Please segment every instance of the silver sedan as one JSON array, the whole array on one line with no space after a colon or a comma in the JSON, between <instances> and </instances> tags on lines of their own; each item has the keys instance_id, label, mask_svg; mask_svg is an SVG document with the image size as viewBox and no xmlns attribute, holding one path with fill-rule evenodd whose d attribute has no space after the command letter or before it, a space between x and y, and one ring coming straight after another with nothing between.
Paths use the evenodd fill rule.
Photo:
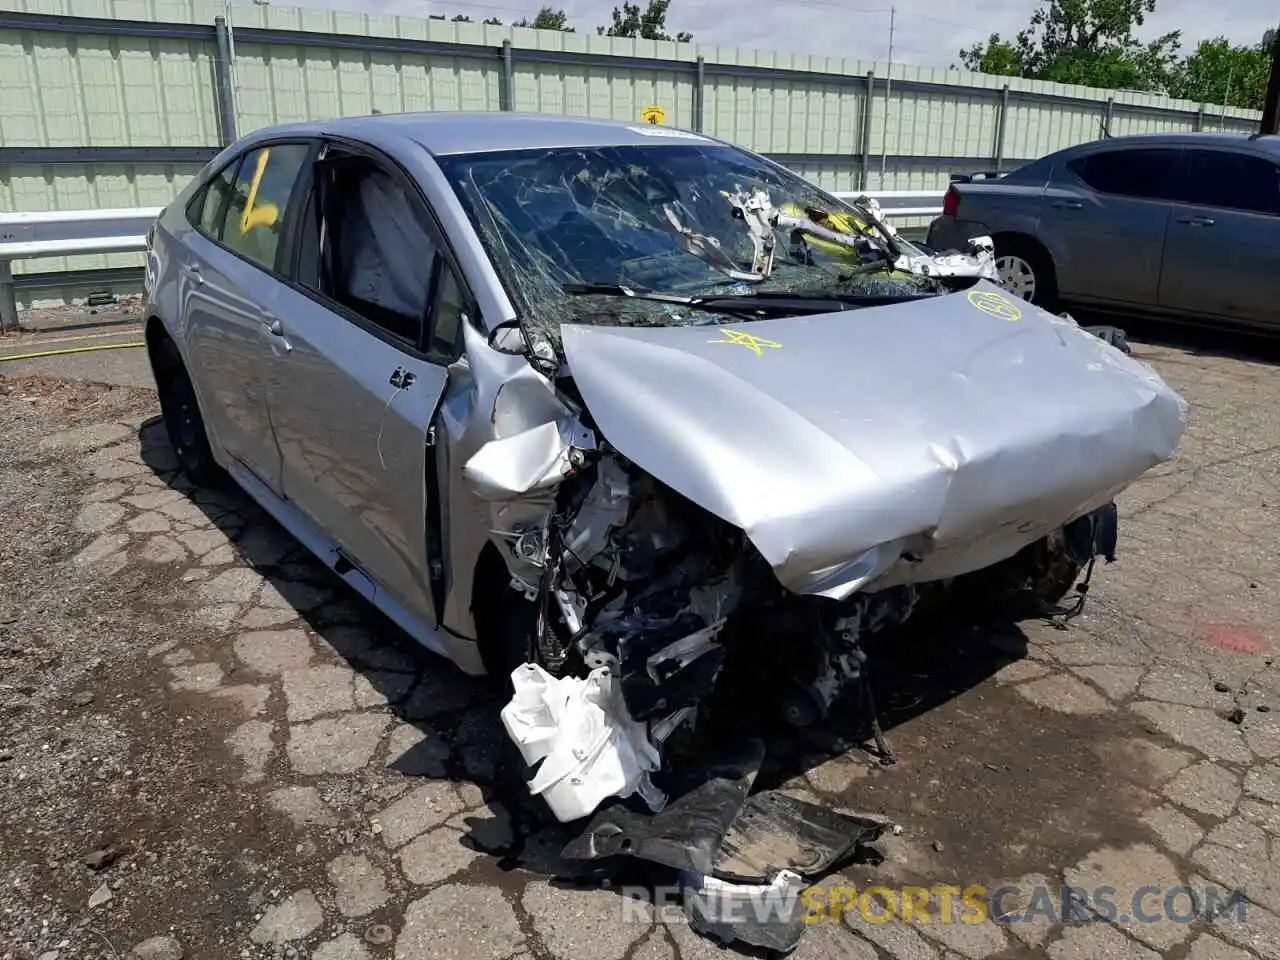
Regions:
<instances>
[{"instance_id":1,"label":"silver sedan","mask_svg":"<svg viewBox=\"0 0 1280 960\"><path fill-rule=\"evenodd\" d=\"M641 731L652 754L710 698L720 676L759 674L780 715L795 724L821 720L838 694L864 678L860 641L911 613L922 590L997 584L1046 604L1061 601L1083 566L1114 551L1114 494L1175 451L1187 407L1148 367L1074 324L1011 297L997 286L989 242L937 257L902 240L869 202L844 203L764 158L709 137L660 126L550 117L444 114L369 117L262 129L221 152L162 215L149 236L146 338L167 426L183 470L201 484L232 479L342 578L417 640L470 672L506 675L529 663L556 677L604 673L622 694L612 709Z\"/></svg>"}]
</instances>

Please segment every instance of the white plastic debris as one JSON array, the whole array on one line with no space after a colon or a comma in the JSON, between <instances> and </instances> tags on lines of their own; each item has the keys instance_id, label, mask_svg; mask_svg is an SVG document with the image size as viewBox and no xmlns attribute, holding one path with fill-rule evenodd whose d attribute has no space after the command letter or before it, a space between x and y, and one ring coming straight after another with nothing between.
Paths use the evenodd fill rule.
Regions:
<instances>
[{"instance_id":1,"label":"white plastic debris","mask_svg":"<svg viewBox=\"0 0 1280 960\"><path fill-rule=\"evenodd\" d=\"M512 671L513 697L500 713L505 728L528 765L540 764L528 786L532 795L541 795L559 821L566 822L589 815L609 796L627 797L638 791L652 810L660 810L667 799L650 781L650 774L660 766L660 754L648 739L644 726L630 719L614 679L607 668L594 669L586 678L568 677L556 678L534 663L526 663Z\"/></svg>"}]
</instances>

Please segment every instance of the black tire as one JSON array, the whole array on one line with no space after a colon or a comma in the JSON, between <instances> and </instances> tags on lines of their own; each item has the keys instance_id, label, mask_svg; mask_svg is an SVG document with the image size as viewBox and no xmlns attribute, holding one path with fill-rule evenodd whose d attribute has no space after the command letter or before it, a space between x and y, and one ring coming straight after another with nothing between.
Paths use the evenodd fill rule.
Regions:
<instances>
[{"instance_id":1,"label":"black tire","mask_svg":"<svg viewBox=\"0 0 1280 960\"><path fill-rule=\"evenodd\" d=\"M179 467L190 480L200 486L215 487L224 484L226 475L214 459L193 385L176 345L166 336L161 336L153 345L151 352L152 365L165 426Z\"/></svg>"},{"instance_id":2,"label":"black tire","mask_svg":"<svg viewBox=\"0 0 1280 960\"><path fill-rule=\"evenodd\" d=\"M1050 312L1058 312L1060 305L1054 264L1048 253L1038 243L1019 236L1005 236L999 238L995 245L995 256L998 266L1001 260L1010 259L1021 261L1029 268L1034 278L1034 292L1023 298ZM1002 268L1002 281L1005 273Z\"/></svg>"},{"instance_id":3,"label":"black tire","mask_svg":"<svg viewBox=\"0 0 1280 960\"><path fill-rule=\"evenodd\" d=\"M1064 551L1045 547L1041 566L1031 588L1032 593L1036 600L1048 607L1056 606L1073 590L1080 578L1082 571L1080 566L1070 559Z\"/></svg>"},{"instance_id":4,"label":"black tire","mask_svg":"<svg viewBox=\"0 0 1280 960\"><path fill-rule=\"evenodd\" d=\"M1011 557L992 566L957 578L954 584L954 597L982 616L1007 616L1017 619L1038 615L1060 603L1076 585L1082 569L1065 553L1059 538L1042 538Z\"/></svg>"}]
</instances>

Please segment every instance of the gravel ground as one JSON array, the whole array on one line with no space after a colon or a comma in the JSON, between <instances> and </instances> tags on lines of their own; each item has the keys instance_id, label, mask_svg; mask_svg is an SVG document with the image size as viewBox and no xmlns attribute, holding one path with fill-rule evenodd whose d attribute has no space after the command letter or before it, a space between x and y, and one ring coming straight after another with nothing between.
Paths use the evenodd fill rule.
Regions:
<instances>
[{"instance_id":1,"label":"gravel ground","mask_svg":"<svg viewBox=\"0 0 1280 960\"><path fill-rule=\"evenodd\" d=\"M0 959L312 957L321 960L532 957L541 960L698 960L735 955L694 936L683 921L578 875L555 854L566 834L502 784L497 703L476 683L416 647L349 593L240 494L191 489L176 475L149 390L28 377L0 379ZM879 656L878 695L899 763L883 768L840 722L793 743L788 764L770 775L792 794L891 816L903 829L878 841L884 862L854 865L833 882L857 884L1114 886L1124 916L1134 889L1178 887L1244 892L1246 916L1132 922L872 923L856 910L810 929L796 958L971 958L1280 960L1280 687L1276 527L1280 502L1280 380L1269 363L1138 345L1194 407L1181 454L1122 497L1121 562L1098 570L1086 612L1064 631L1036 621L998 630L949 627Z\"/></svg>"}]
</instances>

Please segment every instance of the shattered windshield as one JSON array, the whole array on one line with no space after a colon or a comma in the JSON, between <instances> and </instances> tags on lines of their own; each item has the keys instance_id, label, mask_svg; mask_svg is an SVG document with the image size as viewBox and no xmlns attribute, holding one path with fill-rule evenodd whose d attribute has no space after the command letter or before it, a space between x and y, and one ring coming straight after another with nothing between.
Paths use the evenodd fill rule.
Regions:
<instances>
[{"instance_id":1,"label":"shattered windshield","mask_svg":"<svg viewBox=\"0 0 1280 960\"><path fill-rule=\"evenodd\" d=\"M890 255L875 228L806 181L730 146L701 143L571 148L460 155L439 160L530 325L556 342L561 322L666 325L715 322L722 317L684 310L680 306L598 295L575 296L565 286L617 284L641 290L696 296L764 291L823 296L912 293L934 289L928 281L892 272Z\"/></svg>"}]
</instances>

